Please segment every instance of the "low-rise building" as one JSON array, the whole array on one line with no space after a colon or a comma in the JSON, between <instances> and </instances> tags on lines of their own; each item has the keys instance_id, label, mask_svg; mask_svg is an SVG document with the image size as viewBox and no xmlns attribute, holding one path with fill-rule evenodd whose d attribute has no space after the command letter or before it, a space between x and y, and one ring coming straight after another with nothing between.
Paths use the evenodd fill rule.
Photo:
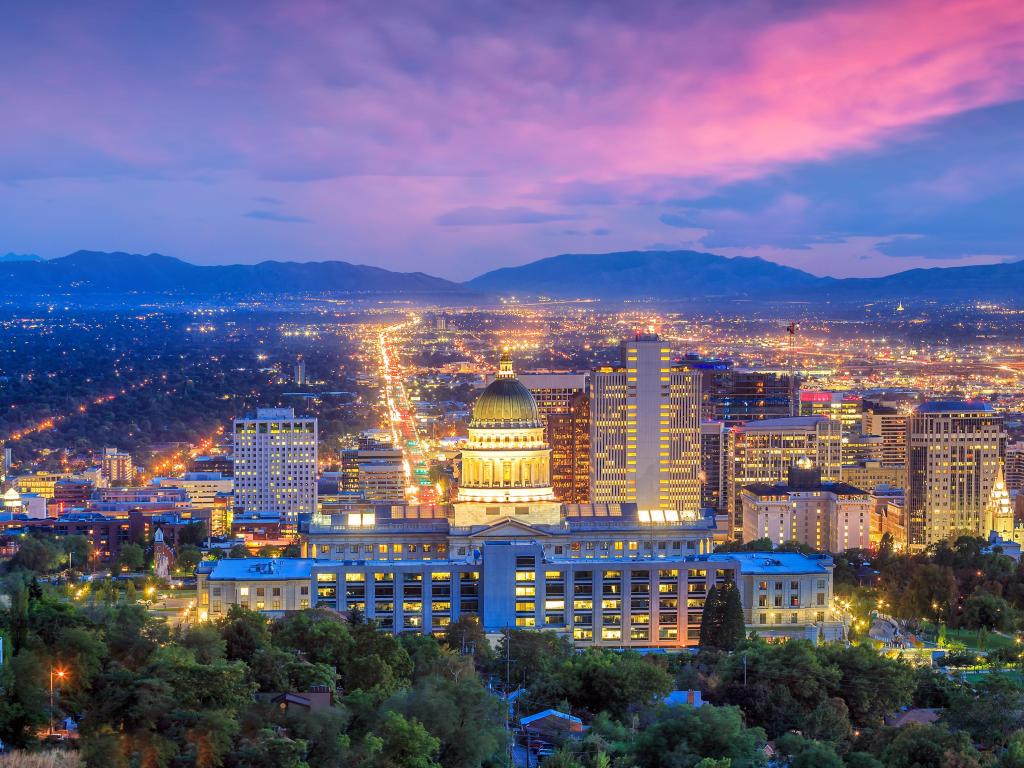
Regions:
<instances>
[{"instance_id":1,"label":"low-rise building","mask_svg":"<svg viewBox=\"0 0 1024 768\"><path fill-rule=\"evenodd\" d=\"M231 605L238 605L252 610L276 614L310 608L312 560L289 558L256 558L228 559L205 561L196 569L200 618L215 619L226 614Z\"/></svg>"},{"instance_id":2,"label":"low-rise building","mask_svg":"<svg viewBox=\"0 0 1024 768\"><path fill-rule=\"evenodd\" d=\"M704 604L710 587L730 580L738 585L748 630L773 639L800 638L834 640L844 637L843 626L832 606L832 558L791 553L736 553L699 555L658 560L551 559L538 542L489 541L471 556L455 560L349 561L317 562L307 559L222 560L216 565L202 565L199 583L200 601L212 617L223 615L233 603L272 613L317 604L340 612L359 611L387 631L440 633L464 615L477 615L487 633L499 634L507 628L548 629L570 638L579 646L681 648L697 646ZM303 574L310 592L302 591Z\"/></svg>"}]
</instances>

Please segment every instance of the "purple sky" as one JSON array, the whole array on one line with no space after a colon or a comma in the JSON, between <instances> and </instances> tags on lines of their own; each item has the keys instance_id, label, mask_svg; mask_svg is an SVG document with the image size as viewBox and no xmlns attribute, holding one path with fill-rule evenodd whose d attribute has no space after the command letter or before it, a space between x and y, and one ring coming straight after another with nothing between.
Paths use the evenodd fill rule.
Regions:
<instances>
[{"instance_id":1,"label":"purple sky","mask_svg":"<svg viewBox=\"0 0 1024 768\"><path fill-rule=\"evenodd\" d=\"M0 250L56 256L81 248L166 253L198 263L341 259L456 278L559 253L688 247L730 255L758 255L820 274L869 275L925 266L991 262L1024 257L1024 3L1019 0L802 2L352 2L73 2L7 4L0 48Z\"/></svg>"}]
</instances>

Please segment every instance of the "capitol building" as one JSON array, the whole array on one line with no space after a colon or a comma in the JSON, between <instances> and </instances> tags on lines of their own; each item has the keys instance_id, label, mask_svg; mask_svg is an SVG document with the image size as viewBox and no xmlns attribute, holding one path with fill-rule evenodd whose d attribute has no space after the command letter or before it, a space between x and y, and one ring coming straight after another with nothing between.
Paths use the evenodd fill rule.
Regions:
<instances>
[{"instance_id":1,"label":"capitol building","mask_svg":"<svg viewBox=\"0 0 1024 768\"><path fill-rule=\"evenodd\" d=\"M455 503L443 505L353 503L323 506L301 530L302 561L309 566L309 605L326 605L340 611L357 610L391 631L439 632L463 614L477 615L488 633L511 627L539 627L564 633L580 645L683 647L697 644L704 599L712 585L728 579L739 584L749 625L764 635L831 637L841 632L831 613L832 561L826 557L713 554L715 545L728 538L728 519L709 510L638 510L635 502L566 504L556 498L550 479L551 450L545 439L544 423L533 394L517 379L507 352L494 379L483 391L474 406L461 459L460 484ZM199 587L212 617L224 611L216 567Z\"/></svg>"}]
</instances>

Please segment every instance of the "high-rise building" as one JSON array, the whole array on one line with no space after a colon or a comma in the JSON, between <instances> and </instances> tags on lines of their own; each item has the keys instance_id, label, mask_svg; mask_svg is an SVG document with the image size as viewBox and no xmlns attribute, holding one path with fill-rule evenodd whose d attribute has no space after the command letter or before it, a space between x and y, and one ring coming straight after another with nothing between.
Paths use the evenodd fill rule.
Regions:
<instances>
[{"instance_id":1,"label":"high-rise building","mask_svg":"<svg viewBox=\"0 0 1024 768\"><path fill-rule=\"evenodd\" d=\"M733 514L735 536L742 536L744 528L739 492L742 487L757 483L775 484L786 481L790 468L802 460L809 460L812 466L820 470L823 482L837 482L841 481L842 455L842 428L840 422L818 416L805 416L757 421L733 428L730 433L731 477L728 487L730 494L729 508Z\"/></svg>"},{"instance_id":2,"label":"high-rise building","mask_svg":"<svg viewBox=\"0 0 1024 768\"><path fill-rule=\"evenodd\" d=\"M793 416L793 387L790 373L775 371L764 371L735 368L732 361L704 359L689 353L678 362L680 366L699 372L701 380L702 406L702 420L707 421L721 421L730 426L751 421Z\"/></svg>"},{"instance_id":3,"label":"high-rise building","mask_svg":"<svg viewBox=\"0 0 1024 768\"><path fill-rule=\"evenodd\" d=\"M877 457L884 466L906 466L906 455L907 415L893 407L866 400L863 406L861 429L862 434L882 437L880 453Z\"/></svg>"},{"instance_id":4,"label":"high-rise building","mask_svg":"<svg viewBox=\"0 0 1024 768\"><path fill-rule=\"evenodd\" d=\"M135 471L130 453L120 452L116 447L105 448L101 458L101 475L111 486L131 484L134 479Z\"/></svg>"},{"instance_id":5,"label":"high-rise building","mask_svg":"<svg viewBox=\"0 0 1024 768\"><path fill-rule=\"evenodd\" d=\"M907 422L907 513L909 546L917 551L931 544L963 534L986 537L993 527L988 503L1000 471L1005 445L1003 419L986 404L960 401L936 401L923 404L916 409Z\"/></svg>"},{"instance_id":6,"label":"high-rise building","mask_svg":"<svg viewBox=\"0 0 1024 768\"><path fill-rule=\"evenodd\" d=\"M218 472L188 472L179 478L165 477L153 478L151 483L159 487L176 487L185 490L193 507L211 507L219 496L223 494L231 494L233 487L233 478L225 477Z\"/></svg>"},{"instance_id":7,"label":"high-rise building","mask_svg":"<svg viewBox=\"0 0 1024 768\"><path fill-rule=\"evenodd\" d=\"M1005 483L1008 490L1020 490L1024 489L1024 442L1013 442L1006 445L1004 468Z\"/></svg>"},{"instance_id":8,"label":"high-rise building","mask_svg":"<svg viewBox=\"0 0 1024 768\"><path fill-rule=\"evenodd\" d=\"M641 511L658 510L697 513L701 505L700 375L698 371L673 364L670 347L653 334L639 334L621 345L621 366L600 368L592 372L590 402L591 424L590 498L592 502L635 502Z\"/></svg>"},{"instance_id":9,"label":"high-rise building","mask_svg":"<svg viewBox=\"0 0 1024 768\"><path fill-rule=\"evenodd\" d=\"M844 431L849 432L862 423L862 398L858 395L846 392L828 391L815 391L805 390L800 392L799 399L799 415L806 416L822 416L836 420L843 425Z\"/></svg>"},{"instance_id":10,"label":"high-rise building","mask_svg":"<svg viewBox=\"0 0 1024 768\"><path fill-rule=\"evenodd\" d=\"M729 454L729 434L726 425L722 422L701 423L701 465L702 507L715 510L717 514L727 514L727 504L729 495L727 490Z\"/></svg>"},{"instance_id":11,"label":"high-rise building","mask_svg":"<svg viewBox=\"0 0 1024 768\"><path fill-rule=\"evenodd\" d=\"M585 503L589 497L589 405L587 376L584 372L563 374L519 374L518 379L533 395L545 426L545 438L551 449L551 484L557 499L565 503Z\"/></svg>"},{"instance_id":12,"label":"high-rise building","mask_svg":"<svg viewBox=\"0 0 1024 768\"><path fill-rule=\"evenodd\" d=\"M263 408L234 421L234 474L236 505L243 513L262 512L276 512L284 525L293 526L300 515L317 511L317 422L315 418L296 417L291 408Z\"/></svg>"}]
</instances>

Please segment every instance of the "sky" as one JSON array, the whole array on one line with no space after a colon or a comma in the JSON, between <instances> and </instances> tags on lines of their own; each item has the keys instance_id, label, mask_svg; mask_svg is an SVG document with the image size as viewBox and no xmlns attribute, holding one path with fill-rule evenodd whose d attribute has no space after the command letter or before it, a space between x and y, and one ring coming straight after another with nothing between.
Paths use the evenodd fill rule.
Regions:
<instances>
[{"instance_id":1,"label":"sky","mask_svg":"<svg viewBox=\"0 0 1024 768\"><path fill-rule=\"evenodd\" d=\"M55 257L80 249L165 253L199 264L338 259L459 279L561 253L678 248L765 258L822 275L869 276L915 268L1024 259L1024 3L1017 0L893 0L748 2L454 1L328 1L0 2L0 251Z\"/></svg>"}]
</instances>

